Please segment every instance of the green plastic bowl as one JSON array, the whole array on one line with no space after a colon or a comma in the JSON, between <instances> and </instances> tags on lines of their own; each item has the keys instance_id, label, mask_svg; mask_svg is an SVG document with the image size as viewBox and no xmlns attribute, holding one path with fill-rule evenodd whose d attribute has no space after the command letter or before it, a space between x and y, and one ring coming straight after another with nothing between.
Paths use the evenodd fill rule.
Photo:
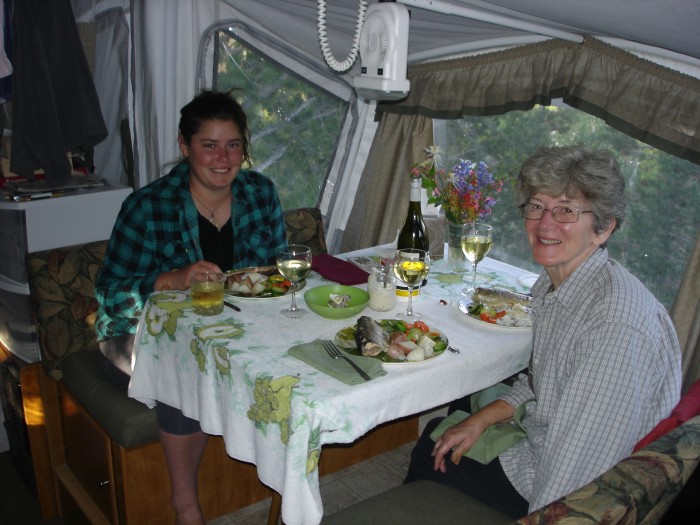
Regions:
<instances>
[{"instance_id":1,"label":"green plastic bowl","mask_svg":"<svg viewBox=\"0 0 700 525\"><path fill-rule=\"evenodd\" d=\"M312 311L322 317L330 319L342 319L352 317L357 315L365 309L369 301L369 294L365 291L356 287L340 285L325 285L309 289L304 294L304 298L307 305ZM345 294L351 296L346 306L341 308L337 308L329 307L328 304L331 294Z\"/></svg>"}]
</instances>

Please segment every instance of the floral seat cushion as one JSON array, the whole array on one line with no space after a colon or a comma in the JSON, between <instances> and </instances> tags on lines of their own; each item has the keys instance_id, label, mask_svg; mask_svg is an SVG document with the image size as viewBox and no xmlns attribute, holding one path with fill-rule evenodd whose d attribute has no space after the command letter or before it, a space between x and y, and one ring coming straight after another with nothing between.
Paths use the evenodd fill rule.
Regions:
<instances>
[{"instance_id":1,"label":"floral seat cushion","mask_svg":"<svg viewBox=\"0 0 700 525\"><path fill-rule=\"evenodd\" d=\"M327 248L325 240L324 226L320 210L316 208L298 208L284 211L283 214L287 235L287 242L290 244L303 244L309 246L313 255L317 255L321 253L327 253Z\"/></svg>"},{"instance_id":2,"label":"floral seat cushion","mask_svg":"<svg viewBox=\"0 0 700 525\"><path fill-rule=\"evenodd\" d=\"M106 251L107 241L97 241L91 243L31 253L27 255L28 280L42 358L49 367L73 351L97 349L97 345L94 325L98 306L94 296L94 282L96 274L102 263Z\"/></svg>"}]
</instances>

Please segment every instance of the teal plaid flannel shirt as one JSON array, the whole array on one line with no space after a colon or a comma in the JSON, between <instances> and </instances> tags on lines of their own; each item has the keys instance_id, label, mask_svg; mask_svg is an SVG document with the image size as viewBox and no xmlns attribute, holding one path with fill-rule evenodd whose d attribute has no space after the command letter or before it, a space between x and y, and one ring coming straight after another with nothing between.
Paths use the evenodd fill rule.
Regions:
<instances>
[{"instance_id":1,"label":"teal plaid flannel shirt","mask_svg":"<svg viewBox=\"0 0 700 525\"><path fill-rule=\"evenodd\" d=\"M95 293L99 305L96 326L98 341L124 334L135 333L144 304L153 290L154 284L159 274L189 265L203 258L199 242L198 212L189 192L189 165L187 161L179 164L168 174L132 194L125 200L115 223L103 265L96 278ZM237 268L274 264L277 251L286 246L286 235L281 206L277 192L271 180L259 173L251 170L241 170L232 185L233 259Z\"/></svg>"}]
</instances>

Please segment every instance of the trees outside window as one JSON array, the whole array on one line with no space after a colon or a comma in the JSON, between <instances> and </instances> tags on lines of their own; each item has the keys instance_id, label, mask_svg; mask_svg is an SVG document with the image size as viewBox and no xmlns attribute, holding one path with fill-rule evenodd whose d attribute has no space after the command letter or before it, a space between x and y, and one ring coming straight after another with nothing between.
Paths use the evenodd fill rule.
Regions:
<instances>
[{"instance_id":1,"label":"trees outside window","mask_svg":"<svg viewBox=\"0 0 700 525\"><path fill-rule=\"evenodd\" d=\"M242 105L246 112L251 133L251 155L255 169L267 175L275 182L284 209L317 206L335 153L335 147L349 107L348 103L301 78L243 43L229 29L219 29L213 35L212 56L208 61L214 69L212 79L213 88L219 91L234 90L233 95Z\"/></svg>"}]
</instances>

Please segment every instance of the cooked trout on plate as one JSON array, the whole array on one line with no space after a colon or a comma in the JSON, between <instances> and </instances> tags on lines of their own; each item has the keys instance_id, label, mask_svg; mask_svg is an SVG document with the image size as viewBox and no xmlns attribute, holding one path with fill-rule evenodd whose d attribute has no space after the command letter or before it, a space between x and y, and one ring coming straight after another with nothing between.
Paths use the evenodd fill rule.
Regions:
<instances>
[{"instance_id":1,"label":"cooked trout on plate","mask_svg":"<svg viewBox=\"0 0 700 525\"><path fill-rule=\"evenodd\" d=\"M367 316L363 316L358 319L355 335L357 346L363 356L375 356L386 351L389 347L389 334L373 319Z\"/></svg>"},{"instance_id":2,"label":"cooked trout on plate","mask_svg":"<svg viewBox=\"0 0 700 525\"><path fill-rule=\"evenodd\" d=\"M378 360L385 364L404 364L424 362L443 354L449 343L445 335L422 322L418 328L418 323L413 324L397 319L387 319L375 320L367 316L361 316L355 325L344 328L336 334L334 341L340 348L352 355L368 357Z\"/></svg>"},{"instance_id":3,"label":"cooked trout on plate","mask_svg":"<svg viewBox=\"0 0 700 525\"><path fill-rule=\"evenodd\" d=\"M479 287L472 293L472 299L474 303L481 303L490 306L497 306L501 305L508 306L512 306L516 304L523 306L530 306L532 299L531 295L524 294L496 288L483 288Z\"/></svg>"}]
</instances>

